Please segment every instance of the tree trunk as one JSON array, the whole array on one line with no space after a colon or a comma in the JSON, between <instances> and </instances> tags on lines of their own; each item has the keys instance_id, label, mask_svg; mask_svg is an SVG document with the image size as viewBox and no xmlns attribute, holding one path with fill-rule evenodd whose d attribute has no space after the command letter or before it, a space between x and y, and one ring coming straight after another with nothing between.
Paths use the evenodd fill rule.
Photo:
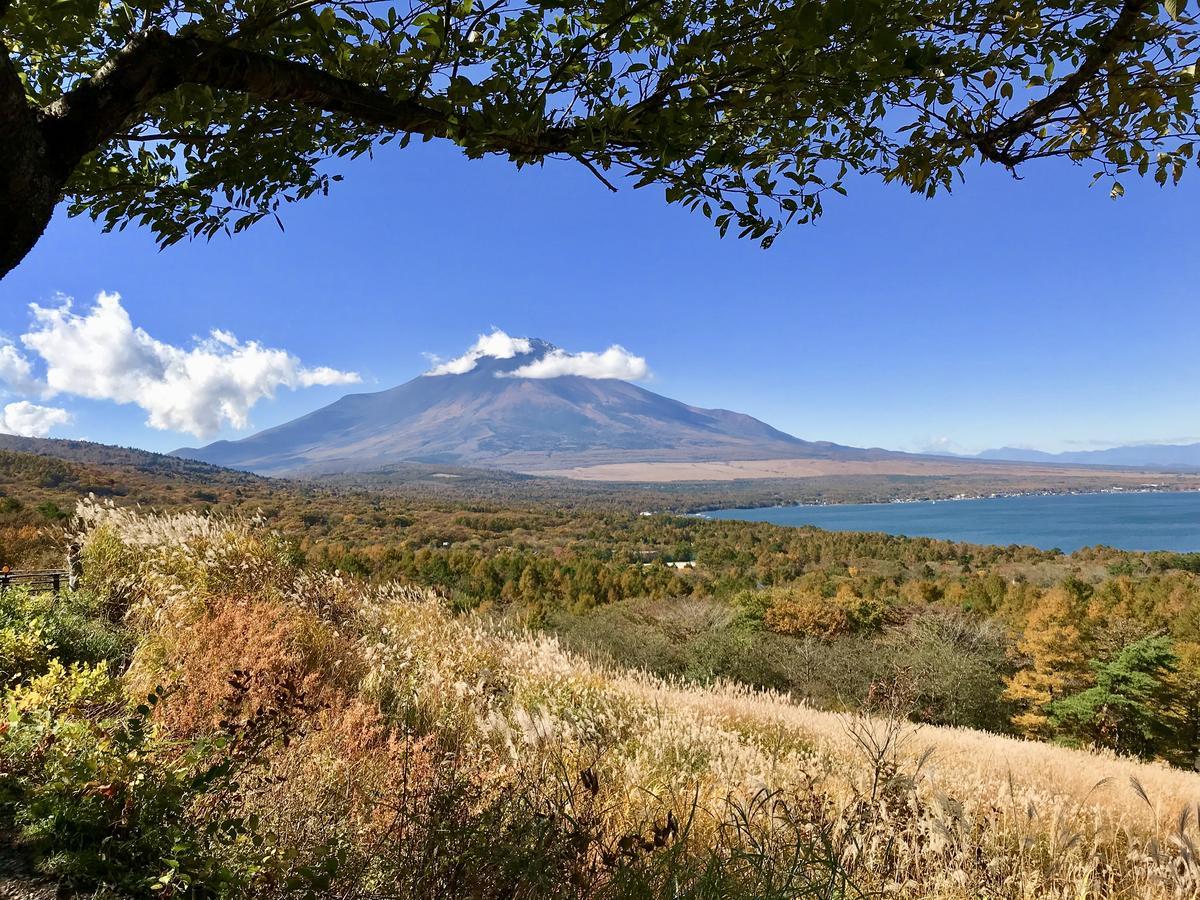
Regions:
<instances>
[{"instance_id":1,"label":"tree trunk","mask_svg":"<svg viewBox=\"0 0 1200 900\"><path fill-rule=\"evenodd\" d=\"M23 86L5 48L0 43L0 280L20 263L41 237L51 218L65 184L65 178L52 163L37 111L26 100Z\"/></svg>"},{"instance_id":2,"label":"tree trunk","mask_svg":"<svg viewBox=\"0 0 1200 900\"><path fill-rule=\"evenodd\" d=\"M0 117L0 133L4 136L0 143L0 280L16 267L40 239L50 221L61 194L64 182L49 172L45 162L45 147L40 134L12 128L9 122Z\"/></svg>"}]
</instances>

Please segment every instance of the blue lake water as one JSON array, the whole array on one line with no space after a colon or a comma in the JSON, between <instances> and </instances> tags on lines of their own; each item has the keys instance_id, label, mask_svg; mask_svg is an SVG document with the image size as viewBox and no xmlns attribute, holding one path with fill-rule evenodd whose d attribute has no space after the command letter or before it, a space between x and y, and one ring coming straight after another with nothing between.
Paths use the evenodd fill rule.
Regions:
<instances>
[{"instance_id":1,"label":"blue lake water","mask_svg":"<svg viewBox=\"0 0 1200 900\"><path fill-rule=\"evenodd\" d=\"M875 531L997 545L1020 544L1069 552L1085 546L1100 544L1131 550L1200 551L1200 492L1172 493L1125 493L1023 496L982 499L881 504L847 504L723 510L705 513L712 518L759 521L791 526L812 525L828 530Z\"/></svg>"}]
</instances>

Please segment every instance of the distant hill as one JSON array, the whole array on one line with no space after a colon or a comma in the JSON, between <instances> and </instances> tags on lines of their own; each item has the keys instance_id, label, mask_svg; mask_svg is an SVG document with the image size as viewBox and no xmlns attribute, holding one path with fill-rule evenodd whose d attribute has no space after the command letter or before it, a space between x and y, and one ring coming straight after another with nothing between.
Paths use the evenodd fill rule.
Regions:
<instances>
[{"instance_id":1,"label":"distant hill","mask_svg":"<svg viewBox=\"0 0 1200 900\"><path fill-rule=\"evenodd\" d=\"M527 472L624 462L677 462L803 458L808 459L868 460L893 458L902 454L801 440L742 413L691 406L621 380L570 375L546 378L514 377L514 371L555 351L553 345L532 339L528 351L506 359L484 357L462 374L424 375L386 391L350 395L300 418L237 441L220 441L201 448L182 448L174 454L219 465L269 474L367 471L400 462L489 467Z\"/></svg>"},{"instance_id":2,"label":"distant hill","mask_svg":"<svg viewBox=\"0 0 1200 900\"><path fill-rule=\"evenodd\" d=\"M225 512L236 510L248 517L269 510L308 508L296 497L300 490L289 483L140 450L72 440L27 438L0 434L0 564L33 568L57 568L63 563L63 526L68 523L79 501L90 496L122 506L138 506L146 510L213 509ZM299 520L299 511L288 520Z\"/></svg>"},{"instance_id":3,"label":"distant hill","mask_svg":"<svg viewBox=\"0 0 1200 900\"><path fill-rule=\"evenodd\" d=\"M1020 448L1006 447L987 450L977 454L976 459L1105 466L1124 466L1165 469L1200 469L1200 443L1186 444L1153 444L1131 445L1091 451L1070 451L1055 453Z\"/></svg>"},{"instance_id":4,"label":"distant hill","mask_svg":"<svg viewBox=\"0 0 1200 900\"><path fill-rule=\"evenodd\" d=\"M32 454L92 466L100 466L141 472L157 476L164 476L190 482L205 483L218 480L224 483L248 484L262 480L249 473L226 469L194 459L174 456L135 448L110 445L87 441L51 438L33 438L0 433L0 449L23 454Z\"/></svg>"}]
</instances>

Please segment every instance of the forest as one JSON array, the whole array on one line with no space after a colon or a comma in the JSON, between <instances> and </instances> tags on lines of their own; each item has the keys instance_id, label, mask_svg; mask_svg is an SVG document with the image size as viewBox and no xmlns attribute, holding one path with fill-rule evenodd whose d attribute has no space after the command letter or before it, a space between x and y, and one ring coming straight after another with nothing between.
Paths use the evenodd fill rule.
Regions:
<instances>
[{"instance_id":1,"label":"forest","mask_svg":"<svg viewBox=\"0 0 1200 900\"><path fill-rule=\"evenodd\" d=\"M1023 897L1179 898L1200 889L1193 804L1200 787L1196 774L1139 757L1183 758L1186 741L1163 738L1192 684L1184 658L1190 634L1151 627L1172 602L1188 603L1194 558L1121 558L1103 551L1068 561L1048 553L743 527L709 533L712 522L663 518L593 519L587 539L596 546L657 538L677 556L686 535L697 556L692 597L569 600L526 563L508 600L502 584L493 611L463 610L467 597L402 581L344 574L316 562L263 520L196 512L156 513L85 499L67 526L84 559L81 584L60 596L11 587L0 598L0 831L5 862L0 887L27 896L287 898L678 898ZM810 671L837 678L836 664L863 676L867 658L881 663L857 708L827 710L795 698ZM714 594L702 560L724 548L727 571L777 571L778 583ZM767 691L714 675L718 669L753 680L771 661L797 688ZM1038 734L1061 745L930 723L991 715L998 729ZM602 633L614 658L628 641L622 666L581 647ZM677 675L650 672L686 658L691 665ZM594 572L565 558L559 572Z\"/></svg>"},{"instance_id":2,"label":"forest","mask_svg":"<svg viewBox=\"0 0 1200 900\"><path fill-rule=\"evenodd\" d=\"M585 492L556 503L539 494L519 501L457 486L452 493L418 474L387 492L267 479L133 451L117 456L94 449L92 462L0 450L0 554L9 566L58 565L77 501L91 493L105 503L248 517L280 535L296 565L379 584L398 583L436 589L453 610L557 635L569 648L597 661L705 683L726 679L786 693L824 709L858 710L885 684L903 691L913 721L980 728L1075 746L1101 748L1190 768L1200 744L1200 554L1130 553L1097 546L1068 555L1019 546L988 547L878 534L829 532L649 511L640 508L650 497L638 490L604 494L598 503Z\"/></svg>"}]
</instances>

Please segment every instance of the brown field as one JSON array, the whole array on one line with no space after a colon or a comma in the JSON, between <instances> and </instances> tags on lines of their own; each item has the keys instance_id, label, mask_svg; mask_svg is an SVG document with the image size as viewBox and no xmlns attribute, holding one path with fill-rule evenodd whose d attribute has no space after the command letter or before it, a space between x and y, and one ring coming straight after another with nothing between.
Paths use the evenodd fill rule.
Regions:
<instances>
[{"instance_id":1,"label":"brown field","mask_svg":"<svg viewBox=\"0 0 1200 900\"><path fill-rule=\"evenodd\" d=\"M1078 479L1090 481L1111 480L1112 486L1135 487L1152 483L1184 489L1200 487L1199 476L1126 469L1107 470L1090 467L1075 467L1029 464L1006 464L982 461L965 461L914 458L870 461L844 461L824 459L776 459L692 462L680 461L603 464L537 471L538 475L563 477L582 480L624 482L725 481L748 479L809 478L836 476L994 477L1027 480L1047 480Z\"/></svg>"}]
</instances>

